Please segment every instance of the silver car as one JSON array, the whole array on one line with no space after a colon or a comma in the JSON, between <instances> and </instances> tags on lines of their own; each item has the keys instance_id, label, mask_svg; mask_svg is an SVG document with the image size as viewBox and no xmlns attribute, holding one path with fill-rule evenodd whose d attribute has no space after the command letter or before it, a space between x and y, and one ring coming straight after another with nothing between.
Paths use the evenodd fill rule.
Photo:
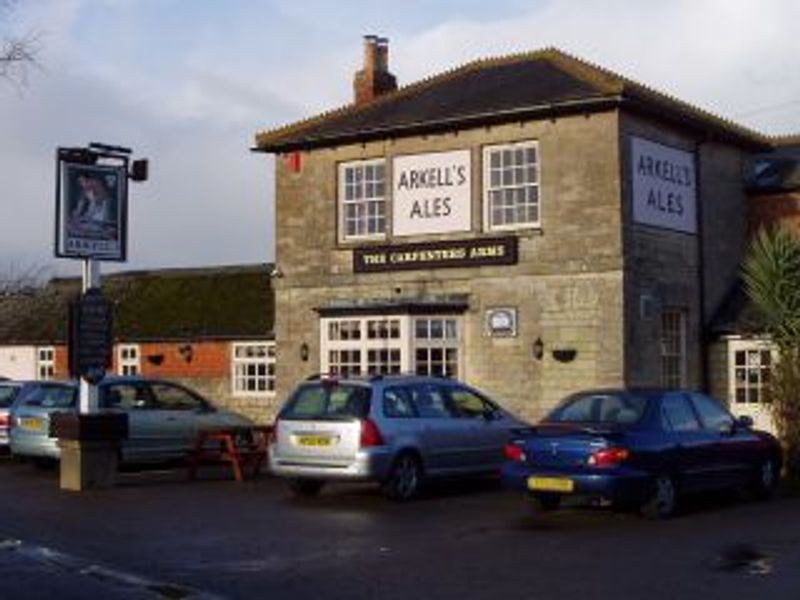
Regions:
<instances>
[{"instance_id":1,"label":"silver car","mask_svg":"<svg viewBox=\"0 0 800 600\"><path fill-rule=\"evenodd\" d=\"M21 394L33 385L31 382L12 381L3 378L0 382L0 450L7 450L9 443L10 415L12 407Z\"/></svg>"},{"instance_id":2,"label":"silver car","mask_svg":"<svg viewBox=\"0 0 800 600\"><path fill-rule=\"evenodd\" d=\"M379 482L385 495L393 499L406 500L416 496L423 479L446 476L498 473L503 460L503 448L517 430L529 426L511 415L479 391L454 380L416 376L376 376L369 379L319 379L305 381L299 385L279 412L269 450L270 468L275 475L286 478L291 489L298 495L312 495L318 493L326 481L335 480Z\"/></svg>"},{"instance_id":3,"label":"silver car","mask_svg":"<svg viewBox=\"0 0 800 600\"><path fill-rule=\"evenodd\" d=\"M128 416L128 438L122 441L120 458L123 463L151 463L185 458L195 442L199 428L250 425L253 421L242 415L214 407L209 401L186 387L166 381L136 377L111 377L103 380L99 387L100 410L104 412L125 412ZM39 382L37 386L18 401L12 411L12 425L10 433L10 447L13 455L33 458L40 462L57 459L61 456L57 438L50 437L50 416L56 412L77 410L77 385L71 383Z\"/></svg>"}]
</instances>

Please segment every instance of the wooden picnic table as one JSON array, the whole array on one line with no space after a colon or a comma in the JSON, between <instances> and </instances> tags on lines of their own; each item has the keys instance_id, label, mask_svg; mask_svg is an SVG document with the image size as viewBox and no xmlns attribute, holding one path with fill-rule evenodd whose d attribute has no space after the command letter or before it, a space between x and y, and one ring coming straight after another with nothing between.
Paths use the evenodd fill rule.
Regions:
<instances>
[{"instance_id":1,"label":"wooden picnic table","mask_svg":"<svg viewBox=\"0 0 800 600\"><path fill-rule=\"evenodd\" d=\"M245 468L249 467L247 475L252 478L256 477L266 459L268 440L272 430L272 426L264 425L238 425L220 427L204 428L199 431L193 447L189 452L188 460L189 468L188 475L191 480L196 478L198 468L204 465L226 463L230 464L236 481L241 482L245 477Z\"/></svg>"}]
</instances>

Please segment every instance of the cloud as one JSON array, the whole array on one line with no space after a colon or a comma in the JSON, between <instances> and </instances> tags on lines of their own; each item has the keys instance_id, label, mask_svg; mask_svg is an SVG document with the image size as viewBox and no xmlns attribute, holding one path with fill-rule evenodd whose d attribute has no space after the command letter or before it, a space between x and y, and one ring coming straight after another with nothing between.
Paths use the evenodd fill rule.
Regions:
<instances>
[{"instance_id":1,"label":"cloud","mask_svg":"<svg viewBox=\"0 0 800 600\"><path fill-rule=\"evenodd\" d=\"M2 260L27 264L52 262L54 148L97 141L127 145L151 160L151 181L132 187L130 261L125 267L194 265L271 260L273 256L271 160L248 152L256 130L280 125L350 102L354 70L360 67L363 33L390 34L390 67L403 85L474 59L553 45L724 116L746 115L740 121L769 133L798 132L800 121L800 54L796 53L795 26L800 20L800 4L793 0L675 0L668 2L633 0L523 2L518 0L414 2L410 5L379 0L338 4L319 1L287 5L280 1L177 2L165 0L33 0L20 4L18 27L33 27L42 33L42 69L33 71L29 87L22 92L0 85L0 155ZM74 262L58 261L64 270L77 271Z\"/></svg>"}]
</instances>

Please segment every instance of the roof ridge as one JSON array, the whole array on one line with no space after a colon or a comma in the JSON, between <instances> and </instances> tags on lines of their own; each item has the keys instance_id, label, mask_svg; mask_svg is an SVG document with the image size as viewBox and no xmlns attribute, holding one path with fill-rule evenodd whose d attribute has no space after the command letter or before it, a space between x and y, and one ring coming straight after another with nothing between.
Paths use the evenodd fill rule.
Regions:
<instances>
[{"instance_id":1,"label":"roof ridge","mask_svg":"<svg viewBox=\"0 0 800 600\"><path fill-rule=\"evenodd\" d=\"M671 94L629 78L591 61L584 59L553 46L489 57L478 58L408 84L361 105L350 103L287 125L258 131L255 136L257 148L275 142L325 121L347 115L354 115L412 95L430 87L479 69L542 59L563 72L609 95L626 95L635 101L637 92L645 100L661 104L671 105L675 111L715 123L744 137L764 143L769 143L768 136L707 110L686 102Z\"/></svg>"}]
</instances>

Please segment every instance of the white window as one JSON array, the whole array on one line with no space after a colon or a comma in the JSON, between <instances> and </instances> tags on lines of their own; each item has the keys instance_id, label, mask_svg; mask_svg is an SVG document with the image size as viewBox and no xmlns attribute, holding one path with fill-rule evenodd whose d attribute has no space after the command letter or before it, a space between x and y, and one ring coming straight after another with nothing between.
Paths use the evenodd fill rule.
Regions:
<instances>
[{"instance_id":1,"label":"white window","mask_svg":"<svg viewBox=\"0 0 800 600\"><path fill-rule=\"evenodd\" d=\"M53 378L55 373L55 347L41 347L37 349L37 376L39 380L49 380Z\"/></svg>"},{"instance_id":2,"label":"white window","mask_svg":"<svg viewBox=\"0 0 800 600\"><path fill-rule=\"evenodd\" d=\"M274 342L245 342L241 343L234 343L232 349L232 374L233 394L238 396L259 395L272 395L275 391L275 369L276 355Z\"/></svg>"},{"instance_id":3,"label":"white window","mask_svg":"<svg viewBox=\"0 0 800 600\"><path fill-rule=\"evenodd\" d=\"M458 321L454 318L426 317L416 317L414 323L415 372L421 375L434 375L458 378L459 347Z\"/></svg>"},{"instance_id":4,"label":"white window","mask_svg":"<svg viewBox=\"0 0 800 600\"><path fill-rule=\"evenodd\" d=\"M455 377L459 376L460 338L458 333L460 317L412 317L407 315L341 318L326 318L321 320L321 368L323 373L349 376L410 373Z\"/></svg>"},{"instance_id":5,"label":"white window","mask_svg":"<svg viewBox=\"0 0 800 600\"><path fill-rule=\"evenodd\" d=\"M385 160L373 160L339 164L339 177L338 188L340 223L340 239L380 238L385 236L386 228L386 175Z\"/></svg>"},{"instance_id":6,"label":"white window","mask_svg":"<svg viewBox=\"0 0 800 600\"><path fill-rule=\"evenodd\" d=\"M540 187L538 143L531 141L498 146L484 147L484 229L489 230L504 230L540 226Z\"/></svg>"},{"instance_id":7,"label":"white window","mask_svg":"<svg viewBox=\"0 0 800 600\"><path fill-rule=\"evenodd\" d=\"M661 316L661 358L662 386L669 388L681 388L686 386L686 311L677 309L665 309Z\"/></svg>"},{"instance_id":8,"label":"white window","mask_svg":"<svg viewBox=\"0 0 800 600\"><path fill-rule=\"evenodd\" d=\"M138 345L127 344L118 346L117 353L117 358L118 374L125 376L137 376L140 372L140 354Z\"/></svg>"},{"instance_id":9,"label":"white window","mask_svg":"<svg viewBox=\"0 0 800 600\"><path fill-rule=\"evenodd\" d=\"M773 362L773 351L768 345L762 342L740 342L731 344L732 359L731 363L732 400L734 405L759 404L766 401L765 388L768 383Z\"/></svg>"}]
</instances>

